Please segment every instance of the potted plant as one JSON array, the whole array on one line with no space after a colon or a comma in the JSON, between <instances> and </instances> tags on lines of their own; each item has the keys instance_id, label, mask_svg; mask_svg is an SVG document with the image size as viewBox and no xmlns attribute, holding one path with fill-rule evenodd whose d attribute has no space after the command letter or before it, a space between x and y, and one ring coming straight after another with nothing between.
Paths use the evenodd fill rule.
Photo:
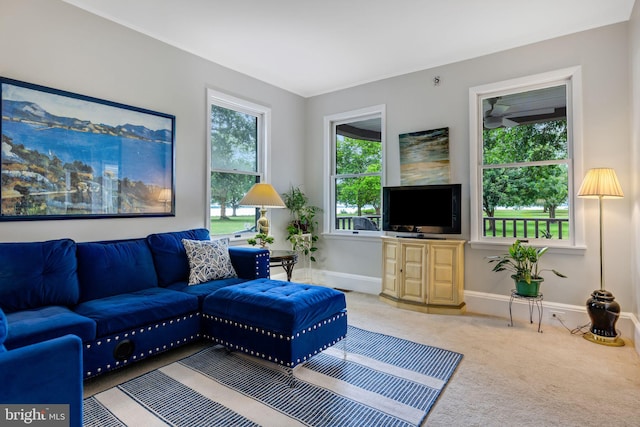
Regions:
<instances>
[{"instance_id":1,"label":"potted plant","mask_svg":"<svg viewBox=\"0 0 640 427\"><path fill-rule=\"evenodd\" d=\"M251 238L247 239L247 243L253 246L254 246L259 243L262 248L268 248L268 244L270 244L274 242L274 237L267 235L263 233L259 233L253 238Z\"/></svg>"},{"instance_id":2,"label":"potted plant","mask_svg":"<svg viewBox=\"0 0 640 427\"><path fill-rule=\"evenodd\" d=\"M287 226L287 240L291 242L293 250L298 250L303 252L305 256L310 255L310 261L317 261L312 254L318 250L315 244L319 237L316 233L318 223L314 216L322 209L315 206L309 205L307 197L299 187L291 187L286 193L281 194L286 207L290 210L291 220ZM303 234L311 234L310 242L302 237Z\"/></svg>"},{"instance_id":3,"label":"potted plant","mask_svg":"<svg viewBox=\"0 0 640 427\"><path fill-rule=\"evenodd\" d=\"M516 288L516 293L523 296L538 296L540 283L545 279L540 275L544 271L550 271L559 277L565 278L568 277L554 269L540 269L539 264L540 259L547 251L549 247L536 248L532 246L523 244L520 240L516 240L509 248L508 254L488 257L490 263L495 263L492 270L493 272L510 271L514 280Z\"/></svg>"}]
</instances>

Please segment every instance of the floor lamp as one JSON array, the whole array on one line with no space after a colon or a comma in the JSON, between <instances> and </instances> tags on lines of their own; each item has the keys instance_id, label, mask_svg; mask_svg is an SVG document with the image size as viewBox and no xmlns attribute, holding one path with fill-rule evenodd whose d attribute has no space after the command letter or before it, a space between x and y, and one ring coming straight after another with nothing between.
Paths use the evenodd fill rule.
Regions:
<instances>
[{"instance_id":1,"label":"floor lamp","mask_svg":"<svg viewBox=\"0 0 640 427\"><path fill-rule=\"evenodd\" d=\"M269 222L266 216L265 217L267 207L276 208L282 208L286 207L280 196L276 191L271 184L263 183L255 183L238 204L242 206L254 206L260 208L260 217L257 221L257 232L265 235L269 235Z\"/></svg>"},{"instance_id":2,"label":"floor lamp","mask_svg":"<svg viewBox=\"0 0 640 427\"><path fill-rule=\"evenodd\" d=\"M624 342L616 332L615 326L620 314L620 306L615 300L613 294L605 289L604 280L603 235L603 219L602 198L620 198L624 197L622 190L614 170L610 168L596 168L588 171L578 192L578 197L591 198L597 198L599 206L600 258L600 290L594 290L587 302L587 311L591 320L590 331L583 335L584 339L600 344L612 346L623 346Z\"/></svg>"}]
</instances>

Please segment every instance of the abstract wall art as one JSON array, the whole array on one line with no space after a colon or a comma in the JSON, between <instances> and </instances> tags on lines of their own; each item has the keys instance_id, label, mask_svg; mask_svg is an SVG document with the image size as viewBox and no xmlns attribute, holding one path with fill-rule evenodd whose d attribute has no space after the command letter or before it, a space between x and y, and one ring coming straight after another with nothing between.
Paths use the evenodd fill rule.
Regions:
<instances>
[{"instance_id":1,"label":"abstract wall art","mask_svg":"<svg viewBox=\"0 0 640 427\"><path fill-rule=\"evenodd\" d=\"M430 130L400 134L399 139L401 185L419 185L448 183L450 178L449 151L449 127Z\"/></svg>"}]
</instances>

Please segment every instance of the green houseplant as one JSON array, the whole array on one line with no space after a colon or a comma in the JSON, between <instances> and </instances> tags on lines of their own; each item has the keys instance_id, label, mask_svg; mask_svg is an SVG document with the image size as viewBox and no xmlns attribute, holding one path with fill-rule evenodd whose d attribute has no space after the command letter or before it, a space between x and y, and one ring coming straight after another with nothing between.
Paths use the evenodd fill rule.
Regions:
<instances>
[{"instance_id":1,"label":"green houseplant","mask_svg":"<svg viewBox=\"0 0 640 427\"><path fill-rule=\"evenodd\" d=\"M544 271L550 271L559 277L565 278L568 277L554 269L540 269L539 262L541 257L548 251L548 247L537 248L532 246L523 244L520 240L516 240L509 248L508 254L488 257L489 263L496 263L493 267L492 271L496 272L507 271L511 272L516 286L516 291L519 295L528 296L537 296L539 292L540 283L545 279L540 275Z\"/></svg>"},{"instance_id":2,"label":"green houseplant","mask_svg":"<svg viewBox=\"0 0 640 427\"><path fill-rule=\"evenodd\" d=\"M259 233L253 238L251 238L247 239L247 243L253 246L254 246L259 243L262 248L267 248L269 244L273 243L275 239L273 237L263 233Z\"/></svg>"},{"instance_id":3,"label":"green houseplant","mask_svg":"<svg viewBox=\"0 0 640 427\"><path fill-rule=\"evenodd\" d=\"M291 219L287 226L287 240L291 242L293 250L298 250L309 256L311 261L317 261L313 255L318 249L315 245L319 237L316 233L318 225L315 216L321 209L308 203L308 198L300 188L292 186L289 190L281 195L286 207L289 208ZM305 239L301 238L301 234L311 234L310 242Z\"/></svg>"}]
</instances>

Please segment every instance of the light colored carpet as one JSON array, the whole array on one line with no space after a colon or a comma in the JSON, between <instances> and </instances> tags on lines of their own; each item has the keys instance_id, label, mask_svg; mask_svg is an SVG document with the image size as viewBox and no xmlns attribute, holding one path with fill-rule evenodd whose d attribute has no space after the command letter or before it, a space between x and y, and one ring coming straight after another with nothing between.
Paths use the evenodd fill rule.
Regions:
<instances>
[{"instance_id":1,"label":"light colored carpet","mask_svg":"<svg viewBox=\"0 0 640 427\"><path fill-rule=\"evenodd\" d=\"M459 315L437 315L420 313L394 308L378 300L376 296L350 292L346 297L350 325L465 354L464 359L422 425L429 426L640 426L640 358L632 346L610 347L594 344L560 326L543 325L543 333L536 333L537 325L515 320L514 327L508 327L508 308L505 303L505 317L491 317L472 314ZM85 396L89 396L181 358L204 347L204 344L194 344L85 382Z\"/></svg>"}]
</instances>

